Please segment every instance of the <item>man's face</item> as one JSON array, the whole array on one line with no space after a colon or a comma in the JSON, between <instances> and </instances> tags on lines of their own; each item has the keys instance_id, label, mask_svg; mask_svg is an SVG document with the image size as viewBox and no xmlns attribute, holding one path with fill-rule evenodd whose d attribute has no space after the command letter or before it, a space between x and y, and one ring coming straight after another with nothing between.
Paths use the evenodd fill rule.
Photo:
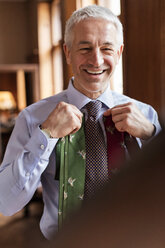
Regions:
<instances>
[{"instance_id":1,"label":"man's face","mask_svg":"<svg viewBox=\"0 0 165 248\"><path fill-rule=\"evenodd\" d=\"M90 98L95 99L104 92L108 85L112 74L119 59L122 52L122 46L119 48L117 45L116 34L116 30L113 24L103 19L96 19L90 18L80 22L74 26L73 31L74 35L72 45L70 49L64 44L64 50L66 55L67 63L71 64L74 76L74 87L82 93Z\"/></svg>"}]
</instances>

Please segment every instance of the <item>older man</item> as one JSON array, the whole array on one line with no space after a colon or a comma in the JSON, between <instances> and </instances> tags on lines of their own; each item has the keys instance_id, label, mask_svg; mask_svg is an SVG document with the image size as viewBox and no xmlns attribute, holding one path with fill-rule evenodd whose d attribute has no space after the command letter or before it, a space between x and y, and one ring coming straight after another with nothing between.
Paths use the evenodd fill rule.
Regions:
<instances>
[{"instance_id":1,"label":"older man","mask_svg":"<svg viewBox=\"0 0 165 248\"><path fill-rule=\"evenodd\" d=\"M69 83L68 89L59 94L40 101L26 108L19 114L5 154L3 162L0 168L0 211L5 215L12 215L26 205L32 197L40 182L42 183L43 191L44 211L40 223L41 231L49 240L70 212L81 204L83 198L87 199L92 197L98 189L103 187L106 181L112 177L114 171L119 170L119 163L114 163L114 159L122 158L130 156L127 144L126 137L132 138L140 146L158 133L160 129L157 114L151 106L111 91L109 87L109 81L121 56L123 49L123 40L122 25L116 16L109 10L99 6L93 5L78 10L72 14L66 25L64 50L67 62L72 66L74 76Z\"/></svg>"}]
</instances>

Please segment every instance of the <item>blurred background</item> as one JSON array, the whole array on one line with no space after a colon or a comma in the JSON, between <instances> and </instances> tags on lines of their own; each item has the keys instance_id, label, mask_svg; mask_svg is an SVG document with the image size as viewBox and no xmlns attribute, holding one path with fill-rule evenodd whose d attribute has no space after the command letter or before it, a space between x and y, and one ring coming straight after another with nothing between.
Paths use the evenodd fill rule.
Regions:
<instances>
[{"instance_id":1,"label":"blurred background","mask_svg":"<svg viewBox=\"0 0 165 248\"><path fill-rule=\"evenodd\" d=\"M63 38L65 23L68 18L73 11L81 7L91 4L96 4L108 7L117 15L118 15L124 26L124 52L119 64L110 83L111 89L152 105L161 117L165 104L165 0L59 0L0 0L0 163L2 160L6 146L14 125L16 117L21 110L30 104L39 100L57 93L61 91L67 87L69 79L72 75L71 68L66 64L63 52ZM42 209L42 191L40 188L27 208L23 210L14 217L5 217L0 214L0 245L2 241L3 247L7 247L8 234L5 239L5 234L15 219L22 223L18 228L11 228L10 238L17 236L14 231L18 230L19 235L21 229L27 236L27 230L32 230L28 224L30 219L30 225L38 227L38 222ZM21 242L27 242L25 237ZM16 247L19 247L19 241ZM26 231L24 232L22 226Z\"/></svg>"}]
</instances>

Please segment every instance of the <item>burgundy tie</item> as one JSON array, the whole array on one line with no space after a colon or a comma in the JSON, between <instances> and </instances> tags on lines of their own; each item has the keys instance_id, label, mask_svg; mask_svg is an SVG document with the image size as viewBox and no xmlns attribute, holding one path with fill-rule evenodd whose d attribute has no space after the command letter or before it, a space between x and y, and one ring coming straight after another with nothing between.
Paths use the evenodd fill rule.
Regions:
<instances>
[{"instance_id":1,"label":"burgundy tie","mask_svg":"<svg viewBox=\"0 0 165 248\"><path fill-rule=\"evenodd\" d=\"M103 117L105 128L107 139L107 143L108 161L108 165L109 177L111 177L113 173L116 173L119 169L122 162L125 158L125 149L124 136L124 132L119 132L115 127L115 125L113 121L112 122L112 117L111 115L107 117Z\"/></svg>"},{"instance_id":2,"label":"burgundy tie","mask_svg":"<svg viewBox=\"0 0 165 248\"><path fill-rule=\"evenodd\" d=\"M107 117L103 117L107 139L107 143L108 163L108 167L109 177L111 177L114 173L118 172L122 165L123 165L126 158L126 148L130 157L138 150L140 149L135 137L134 137L130 135L126 132L119 132L116 128L114 122L112 121L112 117L111 115Z\"/></svg>"}]
</instances>

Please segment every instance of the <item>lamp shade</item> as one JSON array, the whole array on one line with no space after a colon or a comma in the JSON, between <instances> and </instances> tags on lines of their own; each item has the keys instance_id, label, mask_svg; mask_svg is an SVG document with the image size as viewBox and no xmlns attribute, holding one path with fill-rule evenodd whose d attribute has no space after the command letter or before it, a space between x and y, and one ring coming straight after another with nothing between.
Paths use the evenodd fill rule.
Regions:
<instances>
[{"instance_id":1,"label":"lamp shade","mask_svg":"<svg viewBox=\"0 0 165 248\"><path fill-rule=\"evenodd\" d=\"M0 91L0 110L9 110L14 109L16 108L16 104L13 94L9 91Z\"/></svg>"}]
</instances>

